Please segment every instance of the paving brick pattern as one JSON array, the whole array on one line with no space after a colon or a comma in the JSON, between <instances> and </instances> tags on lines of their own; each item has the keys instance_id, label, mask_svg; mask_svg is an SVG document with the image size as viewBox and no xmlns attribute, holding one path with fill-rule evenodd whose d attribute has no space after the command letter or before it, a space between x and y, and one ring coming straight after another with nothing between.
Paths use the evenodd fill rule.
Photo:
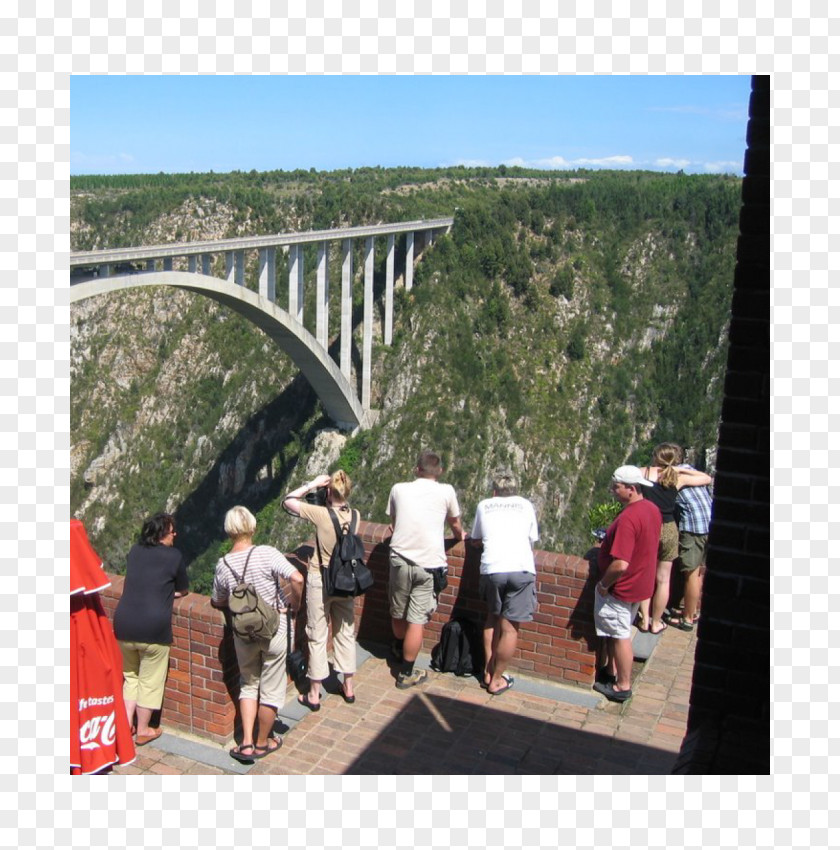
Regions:
<instances>
[{"instance_id":1,"label":"paving brick pattern","mask_svg":"<svg viewBox=\"0 0 840 850\"><path fill-rule=\"evenodd\" d=\"M671 628L664 632L651 656L633 682L634 698L624 705L603 701L592 709L513 689L493 698L473 680L430 672L426 683L405 692L394 688L394 673L386 658L372 656L359 670L356 677L357 701L349 706L336 694L325 698L320 712L307 715L283 736L283 750L254 763L249 774L638 774L666 774L671 771L686 731L696 635ZM113 771L122 774L222 774L230 771L162 750L158 742L139 749L136 762Z\"/></svg>"}]
</instances>

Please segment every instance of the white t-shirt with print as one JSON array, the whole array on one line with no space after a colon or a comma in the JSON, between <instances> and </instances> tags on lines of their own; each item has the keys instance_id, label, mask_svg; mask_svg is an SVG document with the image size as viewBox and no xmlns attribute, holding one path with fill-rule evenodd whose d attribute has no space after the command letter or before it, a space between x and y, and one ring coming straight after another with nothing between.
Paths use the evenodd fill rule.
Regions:
<instances>
[{"instance_id":1,"label":"white t-shirt with print","mask_svg":"<svg viewBox=\"0 0 840 850\"><path fill-rule=\"evenodd\" d=\"M532 544L538 540L538 526L535 512L531 502L519 496L488 498L479 503L470 537L484 540L480 568L481 575L505 572L523 572L536 573Z\"/></svg>"}]
</instances>

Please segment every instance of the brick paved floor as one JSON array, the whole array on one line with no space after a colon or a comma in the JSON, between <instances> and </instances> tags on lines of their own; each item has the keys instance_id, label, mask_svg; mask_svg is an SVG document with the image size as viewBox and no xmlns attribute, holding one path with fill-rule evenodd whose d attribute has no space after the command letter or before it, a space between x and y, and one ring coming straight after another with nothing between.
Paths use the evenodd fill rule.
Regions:
<instances>
[{"instance_id":1,"label":"brick paved floor","mask_svg":"<svg viewBox=\"0 0 840 850\"><path fill-rule=\"evenodd\" d=\"M347 706L339 696L329 695L323 702L321 712L308 714L284 735L282 751L244 767L232 763L225 750L205 741L202 749L215 755L214 759L193 758L170 752L176 732L138 750L137 760L113 773L196 774L248 773L253 774L413 774L434 773L517 774L670 773L685 733L696 635L668 628L658 640L654 651L633 682L634 698L623 706L601 699L592 708L525 692L529 680L517 675L517 686L496 698L483 691L476 680L431 672L425 684L404 692L394 687L394 674L386 658L372 656L361 666L356 677L357 703Z\"/></svg>"}]
</instances>

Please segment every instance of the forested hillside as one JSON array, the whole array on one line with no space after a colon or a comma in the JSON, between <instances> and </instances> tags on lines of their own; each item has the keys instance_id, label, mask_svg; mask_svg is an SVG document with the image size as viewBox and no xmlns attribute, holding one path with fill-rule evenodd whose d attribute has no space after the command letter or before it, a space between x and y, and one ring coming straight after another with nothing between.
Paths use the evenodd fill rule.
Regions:
<instances>
[{"instance_id":1,"label":"forested hillside","mask_svg":"<svg viewBox=\"0 0 840 850\"><path fill-rule=\"evenodd\" d=\"M352 501L368 519L382 522L390 484L408 477L420 447L441 451L469 526L493 467L503 462L518 470L524 494L537 504L543 548L581 554L589 547L589 509L608 498L609 472L623 462L645 460L652 444L666 438L690 446L702 466L716 442L735 254L740 183L736 178L627 172L532 172L500 169L361 169L342 173L289 172L74 178L71 182L72 250L266 233L454 215L453 231L422 252L410 294L397 284L393 346L374 346L373 405L381 411L377 426L350 438L333 431L308 385L268 338L236 316L200 296L160 289L103 296L74 305L71 317L71 503L110 568L119 571L144 515L163 508L178 512L179 545L188 555L194 587L204 591L223 541L223 514L232 504L245 503L259 516L260 539L288 548L308 536L308 529L279 508L283 494L318 472L343 466L356 483ZM314 256L306 256L307 325L314 323ZM376 289L384 286L384 248L377 246ZM361 284L355 290L354 320L361 322ZM331 333L338 333L337 298L332 301ZM398 275L404 251L398 241ZM330 258L335 281L338 258Z\"/></svg>"}]
</instances>

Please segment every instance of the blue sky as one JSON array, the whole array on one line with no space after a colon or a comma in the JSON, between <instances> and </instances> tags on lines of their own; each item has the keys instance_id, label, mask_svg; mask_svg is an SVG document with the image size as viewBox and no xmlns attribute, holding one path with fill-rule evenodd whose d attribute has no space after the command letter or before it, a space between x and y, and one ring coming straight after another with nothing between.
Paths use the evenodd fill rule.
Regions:
<instances>
[{"instance_id":1,"label":"blue sky","mask_svg":"<svg viewBox=\"0 0 840 850\"><path fill-rule=\"evenodd\" d=\"M374 166L520 165L537 168L631 168L698 173L742 173L751 78L746 76L73 76L71 80L71 174L99 174L294 169L328 170Z\"/></svg>"}]
</instances>

